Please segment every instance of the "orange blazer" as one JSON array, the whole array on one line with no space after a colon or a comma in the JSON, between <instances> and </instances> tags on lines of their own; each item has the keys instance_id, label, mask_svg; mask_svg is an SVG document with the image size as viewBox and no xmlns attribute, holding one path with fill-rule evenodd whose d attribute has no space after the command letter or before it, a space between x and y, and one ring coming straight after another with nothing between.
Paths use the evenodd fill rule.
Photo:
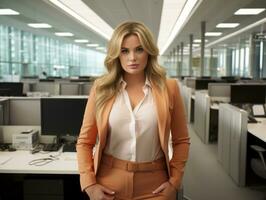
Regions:
<instances>
[{"instance_id":1,"label":"orange blazer","mask_svg":"<svg viewBox=\"0 0 266 200\"><path fill-rule=\"evenodd\" d=\"M189 139L183 104L182 100L176 80L172 79L167 79L166 84L168 89L161 90L154 84L151 81L152 89L152 93L155 103L157 112L159 135L160 143L166 160L169 177L169 182L177 189L179 189L184 171L185 164L188 158L189 146ZM96 183L96 176L100 163L103 150L105 146L108 132L108 117L115 99L115 96L106 103L102 116L101 121L96 121L95 106L95 101L96 85L95 83L91 90L90 96L89 96L85 111L82 125L77 143L77 155L81 186L82 190ZM168 144L170 133L171 130L171 136L173 151L173 156L170 161L168 151Z\"/></svg>"}]
</instances>

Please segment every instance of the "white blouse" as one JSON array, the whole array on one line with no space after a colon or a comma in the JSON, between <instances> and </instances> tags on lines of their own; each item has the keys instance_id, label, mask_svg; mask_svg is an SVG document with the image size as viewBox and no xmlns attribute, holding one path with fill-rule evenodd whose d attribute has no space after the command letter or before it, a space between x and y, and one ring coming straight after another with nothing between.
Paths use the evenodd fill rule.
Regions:
<instances>
[{"instance_id":1,"label":"white blouse","mask_svg":"<svg viewBox=\"0 0 266 200\"><path fill-rule=\"evenodd\" d=\"M121 79L122 86L120 91L116 98L110 113L109 120L109 129L106 146L104 152L115 157L119 159L131 161L142 162L149 162L157 159L162 157L163 153L161 149L158 132L158 126L156 108L153 99L150 83L147 78L143 87L144 97L139 103L132 111L132 109L129 97L127 91L125 90L126 86L126 82Z\"/></svg>"}]
</instances>

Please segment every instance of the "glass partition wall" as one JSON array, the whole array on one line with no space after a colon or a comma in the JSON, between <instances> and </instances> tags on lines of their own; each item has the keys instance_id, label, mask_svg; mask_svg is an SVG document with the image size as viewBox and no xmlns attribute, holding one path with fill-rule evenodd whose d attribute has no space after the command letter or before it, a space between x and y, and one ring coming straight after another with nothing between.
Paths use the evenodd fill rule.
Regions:
<instances>
[{"instance_id":1,"label":"glass partition wall","mask_svg":"<svg viewBox=\"0 0 266 200\"><path fill-rule=\"evenodd\" d=\"M160 61L161 64L167 68L167 72L169 76L201 76L201 69L203 71L202 75L205 76L217 77L226 76L234 76L244 78L262 79L266 79L266 38L265 34L258 39L258 34L260 37L263 33L250 33L235 37L232 39L221 42L210 47L205 48L204 57L204 64L203 69L200 67L201 63L200 46L196 48L193 48L192 63L191 61L192 66L191 75L189 69L189 52L184 52L182 59L181 59L180 51L178 55L172 53L167 56L163 56Z\"/></svg>"},{"instance_id":2,"label":"glass partition wall","mask_svg":"<svg viewBox=\"0 0 266 200\"><path fill-rule=\"evenodd\" d=\"M13 80L25 76L40 76L44 71L49 76L59 76L64 77L88 75L99 75L103 74L105 70L103 61L106 54L90 49L70 43L66 43L55 39L44 36L36 35L29 32L26 32L10 26L0 25L0 74L2 81L16 81Z\"/></svg>"}]
</instances>

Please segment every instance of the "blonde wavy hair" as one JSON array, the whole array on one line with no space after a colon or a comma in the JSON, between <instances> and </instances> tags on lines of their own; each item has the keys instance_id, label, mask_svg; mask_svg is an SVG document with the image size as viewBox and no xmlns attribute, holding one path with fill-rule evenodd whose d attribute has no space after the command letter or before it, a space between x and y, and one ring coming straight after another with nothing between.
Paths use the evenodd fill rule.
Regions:
<instances>
[{"instance_id":1,"label":"blonde wavy hair","mask_svg":"<svg viewBox=\"0 0 266 200\"><path fill-rule=\"evenodd\" d=\"M97 120L101 120L101 114L107 101L117 94L120 88L119 81L123 74L123 69L120 62L119 56L121 52L121 48L124 38L128 36L133 34L137 35L143 48L148 54L148 61L145 70L146 77L154 84L158 86L160 89L164 89L165 85L166 75L165 71L158 63L157 58L159 54L159 51L153 38L152 34L148 28L144 24L137 22L128 21L121 24L115 29L111 38L108 44L107 53L104 63L107 69L108 73L96 80L96 116Z\"/></svg>"}]
</instances>

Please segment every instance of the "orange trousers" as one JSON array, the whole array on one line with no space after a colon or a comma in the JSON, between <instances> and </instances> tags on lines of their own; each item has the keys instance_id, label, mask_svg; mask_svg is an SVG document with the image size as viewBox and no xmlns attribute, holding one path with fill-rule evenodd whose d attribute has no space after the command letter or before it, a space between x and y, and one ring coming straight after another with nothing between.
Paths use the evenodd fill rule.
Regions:
<instances>
[{"instance_id":1,"label":"orange trousers","mask_svg":"<svg viewBox=\"0 0 266 200\"><path fill-rule=\"evenodd\" d=\"M168 181L168 176L165 161L164 159L160 159L152 162L140 163L121 160L108 155L104 154L102 158L99 170L97 174L97 182L102 185L114 191L115 191L115 200L143 200L141 199L149 200L176 200L176 190L171 186L167 188L163 191L157 194L151 193L157 188L164 182Z\"/></svg>"}]
</instances>

